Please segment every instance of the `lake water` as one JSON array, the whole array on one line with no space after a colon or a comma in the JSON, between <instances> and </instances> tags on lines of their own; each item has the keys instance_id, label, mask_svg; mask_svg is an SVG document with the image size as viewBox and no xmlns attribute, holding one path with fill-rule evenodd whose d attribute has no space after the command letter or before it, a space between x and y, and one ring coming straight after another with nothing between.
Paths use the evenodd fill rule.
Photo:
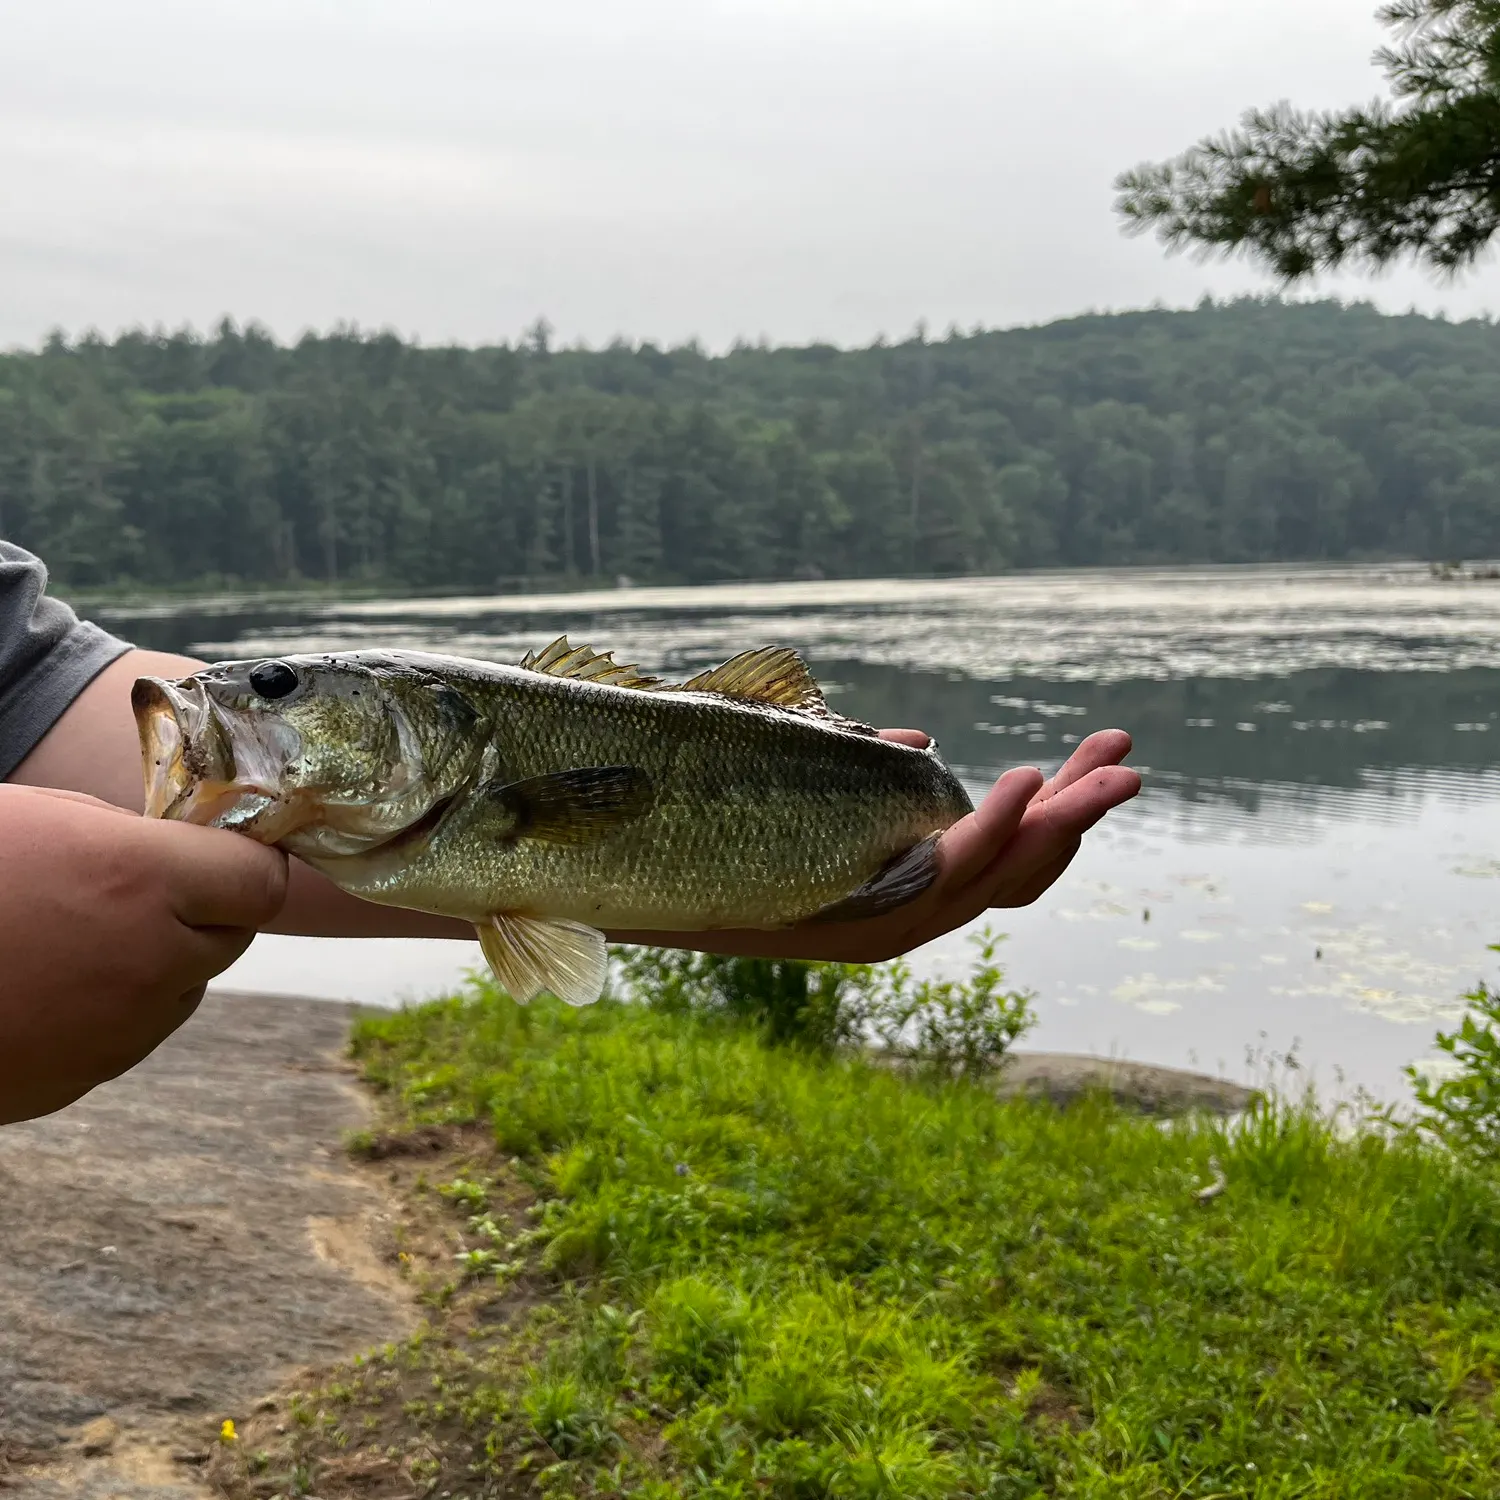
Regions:
<instances>
[{"instance_id":1,"label":"lake water","mask_svg":"<svg viewBox=\"0 0 1500 1500\"><path fill-rule=\"evenodd\" d=\"M1403 1094L1402 1065L1430 1057L1432 1032L1461 1014L1463 992L1494 971L1487 945L1500 935L1500 583L1439 581L1419 567L1314 570L1250 569L1094 572L938 582L869 581L291 606L242 601L182 609L94 611L94 616L142 645L221 657L378 646L420 648L510 661L561 633L667 674L686 673L758 644L790 644L802 650L839 709L878 724L926 728L976 795L1009 765L1057 766L1084 733L1113 725L1131 730L1146 790L1093 834L1065 879L1034 908L995 914L1013 982L1036 992L1040 1024L1027 1044L1257 1076L1267 1055L1294 1051L1323 1088ZM390 1003L439 992L478 960L473 944L261 939L222 985ZM920 970L957 972L968 958L957 935L917 954Z\"/></svg>"}]
</instances>

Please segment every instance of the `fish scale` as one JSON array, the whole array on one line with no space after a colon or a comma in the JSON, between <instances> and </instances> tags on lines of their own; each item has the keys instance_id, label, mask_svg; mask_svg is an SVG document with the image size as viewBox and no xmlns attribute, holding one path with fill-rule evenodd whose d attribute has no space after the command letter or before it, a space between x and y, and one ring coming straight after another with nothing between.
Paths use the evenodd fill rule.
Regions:
<instances>
[{"instance_id":1,"label":"fish scale","mask_svg":"<svg viewBox=\"0 0 1500 1500\"><path fill-rule=\"evenodd\" d=\"M935 838L972 809L966 793L935 751L883 741L870 728L832 713L800 658L783 647L748 652L685 683L664 683L562 640L516 667L411 653L364 652L218 665L175 684L145 678L135 693L152 811L237 829L300 855L344 889L367 899L472 921L497 975L518 999L547 988L577 1002L595 997L604 975L604 931L774 930L807 920L876 915L915 897L936 874Z\"/></svg>"}]
</instances>

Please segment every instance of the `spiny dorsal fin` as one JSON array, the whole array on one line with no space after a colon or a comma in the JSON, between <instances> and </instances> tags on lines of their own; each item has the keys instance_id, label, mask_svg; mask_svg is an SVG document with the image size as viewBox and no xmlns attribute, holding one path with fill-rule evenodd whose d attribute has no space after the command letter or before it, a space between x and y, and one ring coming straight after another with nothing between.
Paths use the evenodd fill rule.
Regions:
<instances>
[{"instance_id":1,"label":"spiny dorsal fin","mask_svg":"<svg viewBox=\"0 0 1500 1500\"><path fill-rule=\"evenodd\" d=\"M540 653L528 652L520 664L522 668L560 677L608 684L614 686L650 690L660 686L659 679L638 672L634 666L617 664L610 652L595 652L590 646L572 647L565 636L560 636Z\"/></svg>"},{"instance_id":2,"label":"spiny dorsal fin","mask_svg":"<svg viewBox=\"0 0 1500 1500\"><path fill-rule=\"evenodd\" d=\"M766 647L741 653L718 667L702 672L671 690L713 693L744 701L761 703L778 708L823 714L828 712L823 693L800 656L792 648Z\"/></svg>"}]
</instances>

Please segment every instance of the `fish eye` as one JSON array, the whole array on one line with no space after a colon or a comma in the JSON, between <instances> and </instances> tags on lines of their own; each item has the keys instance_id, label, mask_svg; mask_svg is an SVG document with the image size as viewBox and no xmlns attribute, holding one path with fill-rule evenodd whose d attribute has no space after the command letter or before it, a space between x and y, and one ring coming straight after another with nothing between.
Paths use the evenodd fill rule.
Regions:
<instances>
[{"instance_id":1,"label":"fish eye","mask_svg":"<svg viewBox=\"0 0 1500 1500\"><path fill-rule=\"evenodd\" d=\"M249 673L249 685L256 694L265 699L273 701L287 697L298 687L300 679L297 670L284 662L272 660L260 663Z\"/></svg>"}]
</instances>

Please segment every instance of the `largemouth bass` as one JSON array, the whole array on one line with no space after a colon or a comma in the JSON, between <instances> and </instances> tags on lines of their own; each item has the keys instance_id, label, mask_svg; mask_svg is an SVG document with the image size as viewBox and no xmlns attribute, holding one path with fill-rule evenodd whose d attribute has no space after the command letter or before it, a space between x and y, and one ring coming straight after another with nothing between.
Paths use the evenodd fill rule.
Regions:
<instances>
[{"instance_id":1,"label":"largemouth bass","mask_svg":"<svg viewBox=\"0 0 1500 1500\"><path fill-rule=\"evenodd\" d=\"M150 815L232 829L301 857L344 890L372 901L471 921L499 983L521 1002L547 990L577 1005L598 998L607 972L604 930L776 929L803 921L872 917L913 900L935 878L937 837L972 808L964 789L936 753L878 739L875 730L832 712L801 658L783 647L748 652L679 684L664 682L562 638L514 667L425 654L371 651L218 664L177 682L143 677L133 689Z\"/></svg>"}]
</instances>

